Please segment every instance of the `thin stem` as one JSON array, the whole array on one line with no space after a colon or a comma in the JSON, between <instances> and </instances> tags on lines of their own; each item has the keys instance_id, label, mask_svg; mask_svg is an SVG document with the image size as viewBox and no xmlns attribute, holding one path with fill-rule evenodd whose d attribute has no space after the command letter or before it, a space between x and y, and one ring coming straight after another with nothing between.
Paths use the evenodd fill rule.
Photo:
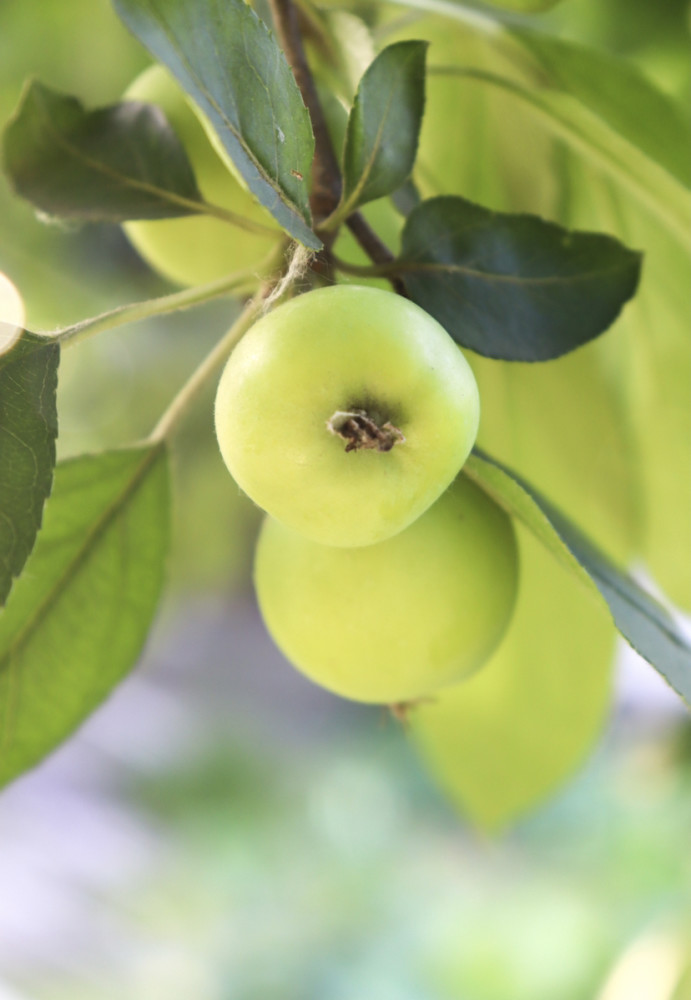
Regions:
<instances>
[{"instance_id":1,"label":"thin stem","mask_svg":"<svg viewBox=\"0 0 691 1000\"><path fill-rule=\"evenodd\" d=\"M257 270L247 270L205 285L199 286L156 298L124 305L99 315L47 334L43 334L47 339L59 341L62 346L72 346L100 332L126 324L189 308L228 294L245 294L255 291L260 280Z\"/></svg>"},{"instance_id":2,"label":"thin stem","mask_svg":"<svg viewBox=\"0 0 691 1000\"><path fill-rule=\"evenodd\" d=\"M230 224L245 231L255 233L262 235L271 235L277 238L280 236L280 230L276 227L256 222L213 203L203 202L204 208L203 214L213 217Z\"/></svg>"},{"instance_id":3,"label":"thin stem","mask_svg":"<svg viewBox=\"0 0 691 1000\"><path fill-rule=\"evenodd\" d=\"M373 262L374 266L371 270L365 269L360 272L364 276L384 276L389 280L395 292L403 296L407 295L404 283L400 278L394 277L393 273L396 268L396 259L389 249L369 225L361 213L355 212L345 222L359 244ZM355 265L347 265L344 270ZM346 262L339 262L340 267ZM358 274L354 269L351 273Z\"/></svg>"},{"instance_id":4,"label":"thin stem","mask_svg":"<svg viewBox=\"0 0 691 1000\"><path fill-rule=\"evenodd\" d=\"M355 212L347 219L346 224L362 248L375 264L387 264L394 261L394 255L369 225L360 212Z\"/></svg>"},{"instance_id":5,"label":"thin stem","mask_svg":"<svg viewBox=\"0 0 691 1000\"><path fill-rule=\"evenodd\" d=\"M227 332L204 359L169 405L146 440L147 444L155 444L169 437L176 428L181 416L208 380L224 362L233 348L262 311L265 294L261 290L252 298L236 321Z\"/></svg>"},{"instance_id":6,"label":"thin stem","mask_svg":"<svg viewBox=\"0 0 691 1000\"><path fill-rule=\"evenodd\" d=\"M185 210L188 215L207 215L228 223L238 228L248 231L266 234L277 234L277 229L254 221L213 203L203 200L191 199L171 191L161 191L152 185L130 181L130 186L136 190L140 190L152 193L159 196L163 195L166 201L173 205Z\"/></svg>"},{"instance_id":7,"label":"thin stem","mask_svg":"<svg viewBox=\"0 0 691 1000\"><path fill-rule=\"evenodd\" d=\"M397 267L394 263L384 264L360 265L350 263L332 254L336 268L347 274L364 277L377 277L392 278Z\"/></svg>"}]
</instances>

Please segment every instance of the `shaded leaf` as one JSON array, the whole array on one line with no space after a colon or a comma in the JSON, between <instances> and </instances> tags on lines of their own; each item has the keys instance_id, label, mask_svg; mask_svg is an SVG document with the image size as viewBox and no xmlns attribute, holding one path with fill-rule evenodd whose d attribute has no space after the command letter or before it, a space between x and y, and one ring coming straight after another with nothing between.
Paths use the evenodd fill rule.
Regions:
<instances>
[{"instance_id":1,"label":"shaded leaf","mask_svg":"<svg viewBox=\"0 0 691 1000\"><path fill-rule=\"evenodd\" d=\"M403 232L398 269L412 299L437 319L460 344L488 357L517 361L543 361L558 357L603 333L615 319L625 302L635 293L640 271L640 256L606 235L570 231L534 216L493 212L455 196L443 196L426 200L409 215Z\"/></svg>"},{"instance_id":2,"label":"shaded leaf","mask_svg":"<svg viewBox=\"0 0 691 1000\"><path fill-rule=\"evenodd\" d=\"M430 771L453 802L477 826L488 831L498 831L553 792L583 760L600 734L609 704L615 632L606 613L533 536L519 525L520 581L518 600L508 632L498 650L477 674L462 683L435 693L434 697L416 706L409 715L411 733Z\"/></svg>"},{"instance_id":3,"label":"shaded leaf","mask_svg":"<svg viewBox=\"0 0 691 1000\"><path fill-rule=\"evenodd\" d=\"M114 0L115 11L157 60L168 67L207 118L247 186L286 231L309 247L318 248L322 245L310 229L309 182L314 145L310 119L285 56L263 22L244 0L126 0Z\"/></svg>"},{"instance_id":4,"label":"shaded leaf","mask_svg":"<svg viewBox=\"0 0 691 1000\"><path fill-rule=\"evenodd\" d=\"M60 349L57 343L24 331L10 350L0 354L0 605L5 603L14 578L20 574L33 547L41 523L44 503L51 490L55 460L55 442L57 435L56 391ZM8 325L0 322L0 343Z\"/></svg>"},{"instance_id":5,"label":"shaded leaf","mask_svg":"<svg viewBox=\"0 0 691 1000\"><path fill-rule=\"evenodd\" d=\"M204 200L197 187L193 172L181 143L161 112L151 105L127 102L88 112L76 98L56 92L37 81L31 81L26 87L16 113L4 132L5 169L17 193L48 215L77 220L120 222L133 219L161 219L204 211Z\"/></svg>"},{"instance_id":6,"label":"shaded leaf","mask_svg":"<svg viewBox=\"0 0 691 1000\"><path fill-rule=\"evenodd\" d=\"M44 527L24 573L16 585L0 620L0 784L6 783L43 758L74 730L133 667L147 634L160 595L169 534L169 494L166 452L162 445L77 458L57 465L53 495L46 509Z\"/></svg>"},{"instance_id":7,"label":"shaded leaf","mask_svg":"<svg viewBox=\"0 0 691 1000\"><path fill-rule=\"evenodd\" d=\"M633 648L649 662L682 697L691 705L691 647L665 609L629 576L618 569L571 523L548 501L518 476L495 461L475 452L464 466L464 471L481 486L508 512L519 519L549 550L561 564L568 568L592 590L596 588L607 603L616 627Z\"/></svg>"},{"instance_id":8,"label":"shaded leaf","mask_svg":"<svg viewBox=\"0 0 691 1000\"><path fill-rule=\"evenodd\" d=\"M416 208L420 205L422 199L420 193L412 179L408 179L402 186L392 193L391 200L398 212L403 216L407 216Z\"/></svg>"},{"instance_id":9,"label":"shaded leaf","mask_svg":"<svg viewBox=\"0 0 691 1000\"><path fill-rule=\"evenodd\" d=\"M427 42L405 41L388 46L375 58L362 77L349 118L344 154L344 202L351 211L358 206L391 193L401 186L410 175L415 159L424 105L425 61Z\"/></svg>"}]
</instances>

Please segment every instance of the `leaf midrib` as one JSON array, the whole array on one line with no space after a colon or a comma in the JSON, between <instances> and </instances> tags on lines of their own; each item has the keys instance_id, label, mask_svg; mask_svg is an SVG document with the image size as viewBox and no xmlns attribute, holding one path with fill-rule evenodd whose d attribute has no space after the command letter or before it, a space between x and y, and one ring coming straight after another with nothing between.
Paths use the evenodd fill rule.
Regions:
<instances>
[{"instance_id":1,"label":"leaf midrib","mask_svg":"<svg viewBox=\"0 0 691 1000\"><path fill-rule=\"evenodd\" d=\"M162 442L144 453L141 461L124 488L105 509L92 525L81 546L31 615L8 645L5 653L0 656L0 676L10 668L17 653L30 639L35 630L47 616L63 591L80 570L91 551L92 547L111 525L126 503L141 484L146 474L165 453L165 446Z\"/></svg>"},{"instance_id":2,"label":"leaf midrib","mask_svg":"<svg viewBox=\"0 0 691 1000\"><path fill-rule=\"evenodd\" d=\"M190 209L196 213L202 213L206 211L206 202L186 198L164 188L157 187L153 184L138 180L130 175L121 173L104 163L89 156L78 146L73 145L64 134L54 128L47 108L40 93L34 88L34 97L39 111L42 115L43 127L64 150L72 157L83 163L96 172L116 181L126 188L131 188L153 196L159 200Z\"/></svg>"}]
</instances>

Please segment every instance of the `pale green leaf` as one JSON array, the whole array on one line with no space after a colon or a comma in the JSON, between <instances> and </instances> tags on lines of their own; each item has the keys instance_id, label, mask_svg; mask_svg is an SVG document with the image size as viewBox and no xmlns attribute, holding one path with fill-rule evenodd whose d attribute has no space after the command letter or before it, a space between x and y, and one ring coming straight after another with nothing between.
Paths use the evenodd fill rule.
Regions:
<instances>
[{"instance_id":1,"label":"pale green leaf","mask_svg":"<svg viewBox=\"0 0 691 1000\"><path fill-rule=\"evenodd\" d=\"M599 590L619 631L635 650L644 657L687 702L691 705L691 645L662 606L629 576L621 571L580 532L562 513L517 475L486 456L476 453L469 458L463 471L485 489L505 510L524 524L552 554L561 565L568 569L595 595Z\"/></svg>"},{"instance_id":2,"label":"pale green leaf","mask_svg":"<svg viewBox=\"0 0 691 1000\"><path fill-rule=\"evenodd\" d=\"M505 639L490 661L466 682L441 691L412 709L409 715L411 733L429 769L447 795L475 825L490 832L501 829L554 792L583 761L600 734L610 699L614 628L601 607L527 530L519 526L520 584L517 605Z\"/></svg>"}]
</instances>

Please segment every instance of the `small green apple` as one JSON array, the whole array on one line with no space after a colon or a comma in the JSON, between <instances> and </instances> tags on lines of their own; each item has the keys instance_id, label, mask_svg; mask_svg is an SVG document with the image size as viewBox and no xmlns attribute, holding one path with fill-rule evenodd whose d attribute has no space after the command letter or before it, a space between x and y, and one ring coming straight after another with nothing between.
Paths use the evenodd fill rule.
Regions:
<instances>
[{"instance_id":1,"label":"small green apple","mask_svg":"<svg viewBox=\"0 0 691 1000\"><path fill-rule=\"evenodd\" d=\"M221 453L235 481L259 506L286 525L323 544L349 547L375 543L402 530L430 506L454 479L475 442L479 418L479 396L470 365L444 329L418 306L395 294L370 287L334 286L303 294L262 317L242 339L228 361L218 388L215 413L216 430Z\"/></svg>"},{"instance_id":2,"label":"small green apple","mask_svg":"<svg viewBox=\"0 0 691 1000\"><path fill-rule=\"evenodd\" d=\"M287 658L313 681L342 696L369 703L400 703L424 697L475 672L497 647L507 627L517 594L518 558L514 528L509 516L465 476L461 476L419 519L398 535L375 545L350 549L320 545L268 517L263 524L255 559L255 584L261 611L270 633Z\"/></svg>"},{"instance_id":3,"label":"small green apple","mask_svg":"<svg viewBox=\"0 0 691 1000\"><path fill-rule=\"evenodd\" d=\"M124 229L137 250L152 268L173 282L184 285L203 284L260 264L280 236L280 229L270 215L238 181L228 160L224 160L210 140L198 114L193 110L183 90L163 66L153 65L142 73L127 90L123 99L151 103L161 108L184 146L193 168L199 188L208 202L216 204L256 223L275 228L275 234L250 232L209 216L201 215L173 219L133 221L125 224Z\"/></svg>"}]
</instances>

